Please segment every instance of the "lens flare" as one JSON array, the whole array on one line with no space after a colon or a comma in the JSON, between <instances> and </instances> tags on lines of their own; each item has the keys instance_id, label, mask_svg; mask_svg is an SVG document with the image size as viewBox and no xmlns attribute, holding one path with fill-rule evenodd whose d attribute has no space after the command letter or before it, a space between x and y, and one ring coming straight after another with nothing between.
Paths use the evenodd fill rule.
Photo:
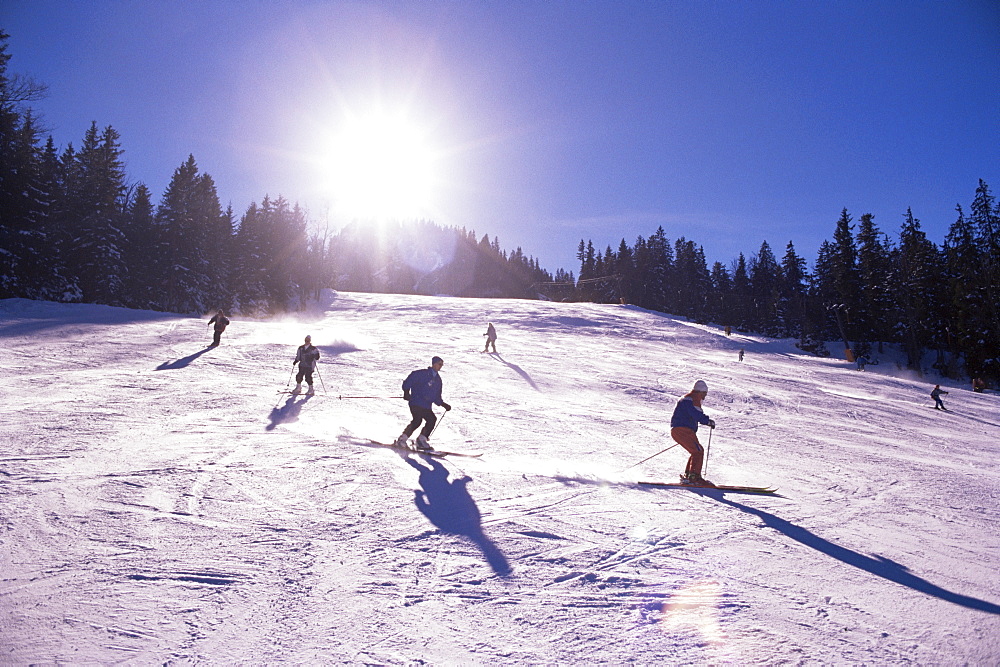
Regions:
<instances>
[{"instance_id":1,"label":"lens flare","mask_svg":"<svg viewBox=\"0 0 1000 667\"><path fill-rule=\"evenodd\" d=\"M684 585L672 594L662 607L663 615L660 621L660 628L665 631L680 631L684 629L692 629L701 635L706 644L720 646L725 643L726 638L719 619L719 604L721 596L721 586L717 581L705 580Z\"/></svg>"}]
</instances>

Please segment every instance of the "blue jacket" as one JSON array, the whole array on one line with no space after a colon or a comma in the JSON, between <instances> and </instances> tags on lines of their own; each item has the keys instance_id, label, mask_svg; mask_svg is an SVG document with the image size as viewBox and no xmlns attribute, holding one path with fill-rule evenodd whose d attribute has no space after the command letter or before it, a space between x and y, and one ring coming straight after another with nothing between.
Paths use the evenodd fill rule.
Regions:
<instances>
[{"instance_id":1,"label":"blue jacket","mask_svg":"<svg viewBox=\"0 0 1000 667\"><path fill-rule=\"evenodd\" d=\"M442 392L442 382L440 374L431 367L411 372L403 382L402 387L404 393L410 393L409 404L417 407L430 409L432 404L443 405Z\"/></svg>"},{"instance_id":2,"label":"blue jacket","mask_svg":"<svg viewBox=\"0 0 1000 667\"><path fill-rule=\"evenodd\" d=\"M672 428L677 427L685 427L697 431L699 424L709 425L710 420L699 407L695 406L690 396L683 396L677 403L672 416L670 424Z\"/></svg>"}]
</instances>

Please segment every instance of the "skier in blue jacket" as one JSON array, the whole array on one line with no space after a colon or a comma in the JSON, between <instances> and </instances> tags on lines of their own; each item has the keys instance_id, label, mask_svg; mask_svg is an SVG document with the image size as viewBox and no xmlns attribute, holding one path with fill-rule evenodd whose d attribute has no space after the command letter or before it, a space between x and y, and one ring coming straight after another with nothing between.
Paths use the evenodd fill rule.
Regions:
<instances>
[{"instance_id":1,"label":"skier in blue jacket","mask_svg":"<svg viewBox=\"0 0 1000 667\"><path fill-rule=\"evenodd\" d=\"M417 428L424 423L416 442L417 449L428 450L432 449L428 440L435 426L437 418L431 407L435 404L441 406L448 412L452 407L442 399L442 383L440 372L444 362L439 356L433 356L430 367L411 372L402 384L403 398L408 401L412 419L395 442L397 446L405 447L408 439Z\"/></svg>"},{"instance_id":2,"label":"skier in blue jacket","mask_svg":"<svg viewBox=\"0 0 1000 667\"><path fill-rule=\"evenodd\" d=\"M690 455L685 471L681 478L682 483L705 486L715 486L710 482L704 479L701 475L704 456L704 450L697 438L697 430L700 423L714 429L716 423L702 411L701 405L703 400L707 397L708 389L707 384L702 380L698 380L695 384L693 390L680 399L676 405L671 420L671 437L687 451Z\"/></svg>"}]
</instances>

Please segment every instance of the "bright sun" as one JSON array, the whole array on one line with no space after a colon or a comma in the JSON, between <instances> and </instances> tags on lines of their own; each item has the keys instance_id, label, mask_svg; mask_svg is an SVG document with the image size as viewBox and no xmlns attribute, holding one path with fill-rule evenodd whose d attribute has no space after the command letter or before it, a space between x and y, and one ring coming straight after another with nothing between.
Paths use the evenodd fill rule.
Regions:
<instances>
[{"instance_id":1,"label":"bright sun","mask_svg":"<svg viewBox=\"0 0 1000 667\"><path fill-rule=\"evenodd\" d=\"M330 145L330 161L329 186L334 196L334 207L347 219L383 220L428 217L435 195L437 154L429 144L427 132L401 114L380 112L348 116Z\"/></svg>"}]
</instances>

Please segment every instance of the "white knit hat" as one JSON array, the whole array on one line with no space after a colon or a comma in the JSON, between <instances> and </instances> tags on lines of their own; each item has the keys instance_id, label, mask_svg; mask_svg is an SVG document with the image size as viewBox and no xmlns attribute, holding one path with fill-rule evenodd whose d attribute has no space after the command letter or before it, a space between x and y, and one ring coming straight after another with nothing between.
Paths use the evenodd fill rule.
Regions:
<instances>
[{"instance_id":1,"label":"white knit hat","mask_svg":"<svg viewBox=\"0 0 1000 667\"><path fill-rule=\"evenodd\" d=\"M708 387L704 380L697 380L694 386L693 391L703 392L708 393Z\"/></svg>"}]
</instances>

